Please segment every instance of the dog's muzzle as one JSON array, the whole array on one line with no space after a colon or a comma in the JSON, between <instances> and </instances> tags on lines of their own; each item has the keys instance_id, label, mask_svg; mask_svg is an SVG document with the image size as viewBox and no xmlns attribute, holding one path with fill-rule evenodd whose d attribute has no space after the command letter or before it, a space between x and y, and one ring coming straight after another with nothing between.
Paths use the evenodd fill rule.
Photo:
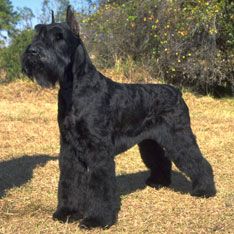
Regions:
<instances>
[{"instance_id":1,"label":"dog's muzzle","mask_svg":"<svg viewBox=\"0 0 234 234\"><path fill-rule=\"evenodd\" d=\"M40 49L39 48L32 45L29 45L26 49L25 53L33 56L38 56L40 53Z\"/></svg>"},{"instance_id":2,"label":"dog's muzzle","mask_svg":"<svg viewBox=\"0 0 234 234\"><path fill-rule=\"evenodd\" d=\"M33 72L40 63L40 52L39 48L35 47L31 45L29 45L26 49L22 57L22 72L28 76L32 78Z\"/></svg>"}]
</instances>

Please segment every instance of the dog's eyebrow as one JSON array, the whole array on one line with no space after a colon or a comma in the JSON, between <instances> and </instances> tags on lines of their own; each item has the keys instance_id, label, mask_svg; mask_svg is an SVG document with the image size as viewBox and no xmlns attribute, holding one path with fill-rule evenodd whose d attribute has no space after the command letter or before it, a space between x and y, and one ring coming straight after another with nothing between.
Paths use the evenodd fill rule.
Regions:
<instances>
[{"instance_id":1,"label":"dog's eyebrow","mask_svg":"<svg viewBox=\"0 0 234 234\"><path fill-rule=\"evenodd\" d=\"M56 26L52 26L52 27L48 29L48 32L57 33L62 33L63 31L60 27Z\"/></svg>"},{"instance_id":2,"label":"dog's eyebrow","mask_svg":"<svg viewBox=\"0 0 234 234\"><path fill-rule=\"evenodd\" d=\"M34 27L35 31L39 32L43 29L47 27L46 26L42 24L38 24Z\"/></svg>"}]
</instances>

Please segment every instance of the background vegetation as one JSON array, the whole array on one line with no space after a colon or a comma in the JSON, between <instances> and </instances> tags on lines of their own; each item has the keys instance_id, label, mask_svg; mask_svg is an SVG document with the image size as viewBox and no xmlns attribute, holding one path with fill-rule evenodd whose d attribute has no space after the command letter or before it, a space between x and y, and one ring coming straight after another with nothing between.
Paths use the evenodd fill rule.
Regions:
<instances>
[{"instance_id":1,"label":"background vegetation","mask_svg":"<svg viewBox=\"0 0 234 234\"><path fill-rule=\"evenodd\" d=\"M217 96L234 95L234 2L230 0L193 0L189 1L179 0L105 0L94 1L86 0L85 10L77 9L77 17L80 21L82 32L82 36L94 61L99 68L110 68L121 69L128 78L132 70L146 70L153 79L160 79L165 82L187 87L205 94L213 94ZM7 30L11 42L0 49L0 68L5 71L5 79L10 80L21 78L19 60L23 49L29 42L32 35L31 31L33 14L30 8L24 8L14 12L10 1L0 0L0 15L5 14L0 23L0 31ZM56 9L56 20L64 21L64 12L70 0L43 0L41 13L37 16L41 23L48 23L50 19L50 8ZM20 24L22 28L16 26Z\"/></svg>"}]
</instances>

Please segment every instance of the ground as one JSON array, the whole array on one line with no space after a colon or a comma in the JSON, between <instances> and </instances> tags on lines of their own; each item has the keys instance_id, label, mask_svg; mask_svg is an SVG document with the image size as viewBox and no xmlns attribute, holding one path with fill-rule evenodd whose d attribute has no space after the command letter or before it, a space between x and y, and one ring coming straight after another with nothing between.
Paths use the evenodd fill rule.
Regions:
<instances>
[{"instance_id":1,"label":"ground","mask_svg":"<svg viewBox=\"0 0 234 234\"><path fill-rule=\"evenodd\" d=\"M184 91L183 95L190 109L193 130L197 134L197 139L202 151L213 167L217 189L217 197L205 199L190 197L189 192L191 188L188 180L174 167L172 187L168 189L155 190L144 186L144 181L147 176L146 169L141 160L136 146L116 158L119 190L122 204L118 222L108 230L95 229L91 231L80 231L77 224L62 224L51 219L52 213L56 210L57 198L58 165L59 137L56 119L57 115L57 89L51 90L44 90L32 82L18 81L8 84L0 84L0 234L17 233L17 234L46 233L50 234L61 233L176 233L234 233L234 227L234 104L234 99L229 98L219 99L197 96L188 92Z\"/></svg>"}]
</instances>

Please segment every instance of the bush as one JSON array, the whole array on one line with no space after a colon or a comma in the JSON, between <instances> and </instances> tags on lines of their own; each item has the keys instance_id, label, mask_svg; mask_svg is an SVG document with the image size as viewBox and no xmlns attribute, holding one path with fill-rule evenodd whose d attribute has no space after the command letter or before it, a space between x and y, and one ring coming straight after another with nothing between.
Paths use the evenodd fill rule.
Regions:
<instances>
[{"instance_id":1,"label":"bush","mask_svg":"<svg viewBox=\"0 0 234 234\"><path fill-rule=\"evenodd\" d=\"M12 39L11 44L7 47L1 49L0 52L0 69L4 70L6 73L6 81L10 81L23 77L21 71L21 66L20 62L21 56L27 45L28 46L29 45L32 39L33 34L32 30L27 29L19 33Z\"/></svg>"},{"instance_id":2,"label":"bush","mask_svg":"<svg viewBox=\"0 0 234 234\"><path fill-rule=\"evenodd\" d=\"M233 15L234 3L225 0L203 1L205 0L193 1L169 0L165 1L161 0L131 0L127 1L114 1L102 5L95 14L87 17L83 20L85 31L86 41L91 52L97 59L97 65L113 66L117 58L123 60L130 57L138 64L142 64L148 67L149 71L157 77L163 78L166 82L189 87L197 91L204 93L212 93L218 95L222 95L226 93L231 93L234 89L234 19Z\"/></svg>"}]
</instances>

